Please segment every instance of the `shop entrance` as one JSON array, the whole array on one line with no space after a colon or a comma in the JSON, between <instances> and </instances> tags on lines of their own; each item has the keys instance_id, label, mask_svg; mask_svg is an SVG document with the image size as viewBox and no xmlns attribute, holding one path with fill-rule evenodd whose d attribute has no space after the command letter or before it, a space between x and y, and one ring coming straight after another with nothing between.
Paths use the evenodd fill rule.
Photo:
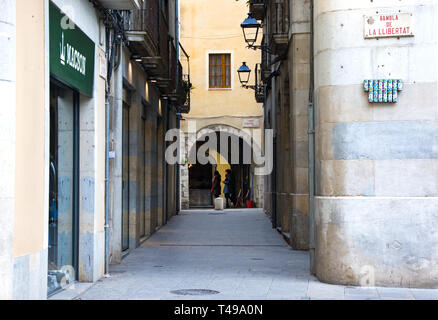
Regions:
<instances>
[{"instance_id":1,"label":"shop entrance","mask_svg":"<svg viewBox=\"0 0 438 320\"><path fill-rule=\"evenodd\" d=\"M49 237L48 260L48 291L49 295L61 289L62 286L77 280L78 260L79 216L79 99L79 93L52 79L50 89L50 170L49 203Z\"/></svg>"}]
</instances>

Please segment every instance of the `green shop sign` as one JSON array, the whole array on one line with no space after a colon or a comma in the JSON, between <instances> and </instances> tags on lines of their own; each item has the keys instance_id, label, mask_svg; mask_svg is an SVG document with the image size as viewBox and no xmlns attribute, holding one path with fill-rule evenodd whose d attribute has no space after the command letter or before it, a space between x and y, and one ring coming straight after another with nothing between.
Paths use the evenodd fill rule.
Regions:
<instances>
[{"instance_id":1,"label":"green shop sign","mask_svg":"<svg viewBox=\"0 0 438 320\"><path fill-rule=\"evenodd\" d=\"M65 14L50 1L49 17L50 41L50 72L56 78L64 82L73 88L78 90L82 93L91 97L93 95L95 56L95 44L89 37L72 22L68 20Z\"/></svg>"}]
</instances>

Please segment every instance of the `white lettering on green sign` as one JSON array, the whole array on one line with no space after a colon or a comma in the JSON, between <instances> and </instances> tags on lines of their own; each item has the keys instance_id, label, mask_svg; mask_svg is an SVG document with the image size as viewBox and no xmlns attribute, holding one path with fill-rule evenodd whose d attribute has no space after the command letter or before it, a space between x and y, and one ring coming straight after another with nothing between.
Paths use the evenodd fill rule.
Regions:
<instances>
[{"instance_id":1,"label":"white lettering on green sign","mask_svg":"<svg viewBox=\"0 0 438 320\"><path fill-rule=\"evenodd\" d=\"M95 64L95 44L80 28L75 25L73 20L68 20L72 23L69 28L65 28L64 21L67 15L63 12L50 0L50 21L49 25L50 41L50 71L52 76L69 86L92 98L93 93Z\"/></svg>"},{"instance_id":2,"label":"white lettering on green sign","mask_svg":"<svg viewBox=\"0 0 438 320\"><path fill-rule=\"evenodd\" d=\"M83 75L85 76L86 74L86 57L83 55L72 46L69 44L64 44L64 34L62 34L62 40L60 46L60 63L63 65L68 65L75 70L79 72Z\"/></svg>"}]
</instances>

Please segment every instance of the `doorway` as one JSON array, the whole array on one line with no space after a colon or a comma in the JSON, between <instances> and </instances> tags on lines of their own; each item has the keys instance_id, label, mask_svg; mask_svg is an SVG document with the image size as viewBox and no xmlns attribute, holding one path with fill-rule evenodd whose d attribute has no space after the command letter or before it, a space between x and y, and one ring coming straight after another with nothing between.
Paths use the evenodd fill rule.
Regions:
<instances>
[{"instance_id":1,"label":"doorway","mask_svg":"<svg viewBox=\"0 0 438 320\"><path fill-rule=\"evenodd\" d=\"M49 230L48 253L48 294L51 295L60 290L65 286L77 280L78 260L79 216L79 93L52 79L50 86L50 161L49 166L50 170L49 189Z\"/></svg>"},{"instance_id":2,"label":"doorway","mask_svg":"<svg viewBox=\"0 0 438 320\"><path fill-rule=\"evenodd\" d=\"M210 164L205 165L197 164L189 165L189 174L190 196L190 208L209 208L213 207L213 202L210 190L213 178L213 166Z\"/></svg>"}]
</instances>

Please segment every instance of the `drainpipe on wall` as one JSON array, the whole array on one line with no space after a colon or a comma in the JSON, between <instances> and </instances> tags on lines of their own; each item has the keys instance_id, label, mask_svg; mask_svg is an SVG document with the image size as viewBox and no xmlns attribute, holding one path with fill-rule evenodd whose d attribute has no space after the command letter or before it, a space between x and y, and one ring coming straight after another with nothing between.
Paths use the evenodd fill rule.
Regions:
<instances>
[{"instance_id":1,"label":"drainpipe on wall","mask_svg":"<svg viewBox=\"0 0 438 320\"><path fill-rule=\"evenodd\" d=\"M105 121L106 125L106 132L105 161L106 165L105 172L105 276L109 278L109 227L110 229L109 220L109 151L109 143L110 135L109 131L110 125L109 121L110 115L110 78L111 76L110 71L107 76L107 89L105 101L106 111L106 117ZM109 53L110 49L110 41L109 39L111 32L107 31L106 49L107 53L109 70L112 68L113 52Z\"/></svg>"},{"instance_id":2,"label":"drainpipe on wall","mask_svg":"<svg viewBox=\"0 0 438 320\"><path fill-rule=\"evenodd\" d=\"M314 1L310 0L310 77L309 92L308 115L308 129L309 147L308 151L309 163L309 212L310 219L309 224L309 232L310 240L309 238L310 261L311 273L315 275L315 207L315 136L315 120L314 115L315 111L314 94Z\"/></svg>"},{"instance_id":3,"label":"drainpipe on wall","mask_svg":"<svg viewBox=\"0 0 438 320\"><path fill-rule=\"evenodd\" d=\"M272 218L272 225L273 229L277 229L278 226L277 221L277 200L276 198L277 194L276 185L277 181L277 177L276 173L277 167L276 163L277 159L276 151L277 149L277 139L276 134L274 134L273 143L273 170L271 176L271 190Z\"/></svg>"},{"instance_id":4,"label":"drainpipe on wall","mask_svg":"<svg viewBox=\"0 0 438 320\"><path fill-rule=\"evenodd\" d=\"M109 276L109 227L110 229L109 222L109 117L110 113L109 111L110 107L110 103L108 97L105 102L106 110L106 144L105 151L106 149L106 154L105 185L105 241L105 276Z\"/></svg>"}]
</instances>

